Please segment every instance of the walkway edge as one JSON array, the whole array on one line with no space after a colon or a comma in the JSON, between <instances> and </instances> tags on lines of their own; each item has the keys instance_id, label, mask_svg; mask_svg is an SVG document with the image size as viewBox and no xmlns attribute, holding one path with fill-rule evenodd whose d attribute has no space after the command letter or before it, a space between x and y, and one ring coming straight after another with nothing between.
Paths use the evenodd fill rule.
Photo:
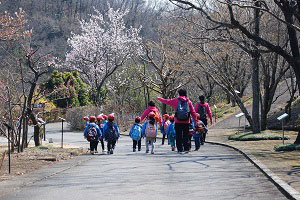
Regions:
<instances>
[{"instance_id":1,"label":"walkway edge","mask_svg":"<svg viewBox=\"0 0 300 200\"><path fill-rule=\"evenodd\" d=\"M293 188L292 187L282 180L275 174L262 163L253 156L233 146L227 144L216 142L211 142L207 141L204 143L207 143L215 145L219 145L231 148L240 153L253 164L277 187L278 187L281 192L288 198L294 200L300 200L300 193Z\"/></svg>"}]
</instances>

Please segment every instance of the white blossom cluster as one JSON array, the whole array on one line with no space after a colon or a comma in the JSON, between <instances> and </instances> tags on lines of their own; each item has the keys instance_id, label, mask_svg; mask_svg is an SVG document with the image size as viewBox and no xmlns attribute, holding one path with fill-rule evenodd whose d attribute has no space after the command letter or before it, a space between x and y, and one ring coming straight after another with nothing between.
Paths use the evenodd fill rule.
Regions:
<instances>
[{"instance_id":1,"label":"white blossom cluster","mask_svg":"<svg viewBox=\"0 0 300 200\"><path fill-rule=\"evenodd\" d=\"M118 70L117 74L113 75L107 82L107 89L112 93L118 93L120 89L127 86L128 88L132 79L132 77L130 75L130 73L127 67L125 67L123 68Z\"/></svg>"},{"instance_id":2,"label":"white blossom cluster","mask_svg":"<svg viewBox=\"0 0 300 200\"><path fill-rule=\"evenodd\" d=\"M117 68L123 65L126 61L134 56L142 53L141 43L141 39L139 36L140 28L126 27L123 18L129 11L113 10L109 5L109 9L107 13L103 15L97 10L95 10L95 14L91 16L90 20L80 22L81 26L81 34L74 34L67 40L72 50L66 54L66 64L74 70L78 70L88 82L96 87L101 86L108 77L113 74Z\"/></svg>"}]
</instances>

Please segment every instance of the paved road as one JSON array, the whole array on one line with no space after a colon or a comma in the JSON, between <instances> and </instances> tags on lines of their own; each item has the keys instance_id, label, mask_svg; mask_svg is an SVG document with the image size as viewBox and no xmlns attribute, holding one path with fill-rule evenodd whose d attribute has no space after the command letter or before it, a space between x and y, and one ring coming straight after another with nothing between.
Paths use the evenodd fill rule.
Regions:
<instances>
[{"instance_id":1,"label":"paved road","mask_svg":"<svg viewBox=\"0 0 300 200\"><path fill-rule=\"evenodd\" d=\"M39 200L62 199L66 200L93 199L141 199L145 200L152 199L173 199L171 200L181 199L286 199L268 179L242 156L233 150L224 147L207 144L201 147L200 151L182 155L170 151L168 146L162 146L156 143L156 155L144 154L144 151L135 153L131 152L131 141L128 137L123 136L118 144L114 155L87 155L79 156L71 160L59 163L59 164L49 168L40 170L37 174L38 178L31 180L31 178L34 174L24 178L25 186L16 189L12 196L0 196L0 200ZM7 183L0 183L0 190L3 189Z\"/></svg>"}]
</instances>

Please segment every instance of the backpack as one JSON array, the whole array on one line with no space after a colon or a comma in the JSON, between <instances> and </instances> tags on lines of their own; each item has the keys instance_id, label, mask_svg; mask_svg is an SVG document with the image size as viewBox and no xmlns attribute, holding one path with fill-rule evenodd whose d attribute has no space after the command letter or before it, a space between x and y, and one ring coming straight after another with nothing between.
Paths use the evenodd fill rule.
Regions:
<instances>
[{"instance_id":1,"label":"backpack","mask_svg":"<svg viewBox=\"0 0 300 200\"><path fill-rule=\"evenodd\" d=\"M206 130L203 123L200 122L202 121L197 121L195 124L196 134L198 134L203 133L201 134L205 133L205 129Z\"/></svg>"},{"instance_id":2,"label":"backpack","mask_svg":"<svg viewBox=\"0 0 300 200\"><path fill-rule=\"evenodd\" d=\"M117 132L114 126L113 122L109 122L107 123L108 127L108 128L105 133L105 139L110 142L111 141L116 141L118 137L117 136Z\"/></svg>"},{"instance_id":3,"label":"backpack","mask_svg":"<svg viewBox=\"0 0 300 200\"><path fill-rule=\"evenodd\" d=\"M168 119L165 123L164 121L164 126L163 127L165 132L170 124L171 124L169 120Z\"/></svg>"},{"instance_id":4,"label":"backpack","mask_svg":"<svg viewBox=\"0 0 300 200\"><path fill-rule=\"evenodd\" d=\"M155 113L155 114L154 118L157 123L161 122L160 121L160 116L158 112L155 111L151 111Z\"/></svg>"},{"instance_id":5,"label":"backpack","mask_svg":"<svg viewBox=\"0 0 300 200\"><path fill-rule=\"evenodd\" d=\"M189 119L190 117L190 110L189 105L187 101L185 102L180 100L182 99L178 98L178 102L176 110L175 116L177 119L177 120L181 121L185 121Z\"/></svg>"},{"instance_id":6,"label":"backpack","mask_svg":"<svg viewBox=\"0 0 300 200\"><path fill-rule=\"evenodd\" d=\"M150 123L149 121L146 127L145 132L146 137L151 138L156 138L156 126L158 125L154 124L155 125L150 124Z\"/></svg>"},{"instance_id":7,"label":"backpack","mask_svg":"<svg viewBox=\"0 0 300 200\"><path fill-rule=\"evenodd\" d=\"M207 113L205 107L200 105L199 103L198 106L198 111L197 111L200 115L200 120L206 119L207 117Z\"/></svg>"},{"instance_id":8,"label":"backpack","mask_svg":"<svg viewBox=\"0 0 300 200\"><path fill-rule=\"evenodd\" d=\"M168 136L171 137L176 137L176 133L175 129L174 124L170 124L169 129Z\"/></svg>"},{"instance_id":9,"label":"backpack","mask_svg":"<svg viewBox=\"0 0 300 200\"><path fill-rule=\"evenodd\" d=\"M87 141L91 142L92 141L96 141L97 140L97 136L98 134L95 126L90 126L87 132Z\"/></svg>"},{"instance_id":10,"label":"backpack","mask_svg":"<svg viewBox=\"0 0 300 200\"><path fill-rule=\"evenodd\" d=\"M141 125L136 124L133 128L130 136L133 140L138 141L141 139L141 132L142 130Z\"/></svg>"}]
</instances>

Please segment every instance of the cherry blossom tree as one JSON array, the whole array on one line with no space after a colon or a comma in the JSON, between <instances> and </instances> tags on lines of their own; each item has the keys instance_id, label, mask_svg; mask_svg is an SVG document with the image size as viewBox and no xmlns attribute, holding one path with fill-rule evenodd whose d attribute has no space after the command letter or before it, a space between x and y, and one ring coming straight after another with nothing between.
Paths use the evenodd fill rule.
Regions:
<instances>
[{"instance_id":1,"label":"cherry blossom tree","mask_svg":"<svg viewBox=\"0 0 300 200\"><path fill-rule=\"evenodd\" d=\"M105 85L105 81L120 67L124 65L129 59L136 55L140 55L142 52L142 48L140 47L141 39L138 34L142 28L126 27L123 18L127 15L128 11L122 11L119 9L115 10L110 7L105 14L101 14L98 10L95 10L95 14L91 15L90 21L80 21L81 29L81 33L77 34L73 33L71 37L68 39L68 43L72 49L66 55L66 64L74 70L80 72L86 82L95 88L96 104L100 105L101 88Z\"/></svg>"}]
</instances>

